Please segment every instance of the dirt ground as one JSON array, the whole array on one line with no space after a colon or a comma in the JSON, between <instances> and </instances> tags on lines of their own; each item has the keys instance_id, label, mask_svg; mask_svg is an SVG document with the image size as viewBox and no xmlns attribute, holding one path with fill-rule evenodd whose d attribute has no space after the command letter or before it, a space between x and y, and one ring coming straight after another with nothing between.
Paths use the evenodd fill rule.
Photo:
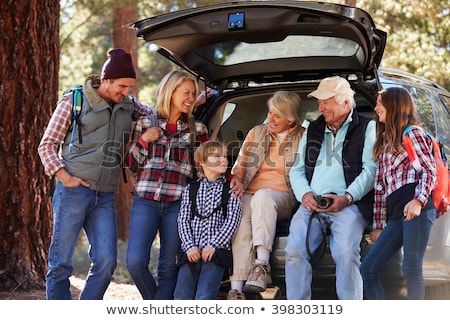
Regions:
<instances>
[{"instance_id":1,"label":"dirt ground","mask_svg":"<svg viewBox=\"0 0 450 320\"><path fill-rule=\"evenodd\" d=\"M112 281L109 286L104 296L104 300L142 300L141 296L135 285L123 283L117 283ZM42 290L28 291L4 292L0 292L0 300L46 300L45 289ZM71 290L73 299L77 299L82 288L84 284L84 279L78 278L73 275L70 279L71 283Z\"/></svg>"},{"instance_id":2,"label":"dirt ground","mask_svg":"<svg viewBox=\"0 0 450 320\"><path fill-rule=\"evenodd\" d=\"M112 281L109 286L104 296L104 300L143 300L138 290L134 284ZM46 300L45 289L40 290L30 291L0 292L0 300ZM78 299L79 294L83 287L84 283L84 279L73 276L70 278L71 284L71 292L74 300ZM223 281L217 297L218 300L222 300L226 299L226 295L230 289L228 281Z\"/></svg>"}]
</instances>

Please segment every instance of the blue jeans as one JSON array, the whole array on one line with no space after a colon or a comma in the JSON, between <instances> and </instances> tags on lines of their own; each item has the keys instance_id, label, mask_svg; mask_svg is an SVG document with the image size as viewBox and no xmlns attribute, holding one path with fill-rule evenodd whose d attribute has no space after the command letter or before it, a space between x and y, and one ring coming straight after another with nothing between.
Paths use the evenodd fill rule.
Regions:
<instances>
[{"instance_id":1,"label":"blue jeans","mask_svg":"<svg viewBox=\"0 0 450 320\"><path fill-rule=\"evenodd\" d=\"M174 298L177 300L215 300L218 292L225 268L220 266L213 262L203 262L201 261L195 264L186 263L181 266L179 270L177 284L175 289Z\"/></svg>"},{"instance_id":2,"label":"blue jeans","mask_svg":"<svg viewBox=\"0 0 450 320\"><path fill-rule=\"evenodd\" d=\"M330 240L330 248L332 256L336 264L336 290L339 299L352 300L363 298L363 288L362 279L359 271L360 261L360 244L365 226L365 222L356 204L344 208L338 212L322 213L318 215L322 222L323 227L328 225L331 231ZM286 283L287 299L296 300L302 300L311 299L312 268L309 255L306 246L306 240L308 221L311 214L302 204L292 218L286 248ZM322 237L319 221L314 218L310 232L309 243L312 253L316 250L320 244Z\"/></svg>"},{"instance_id":3,"label":"blue jeans","mask_svg":"<svg viewBox=\"0 0 450 320\"><path fill-rule=\"evenodd\" d=\"M46 291L47 299L71 299L69 278L73 272L72 262L76 241L81 230L84 229L90 246L89 255L92 263L88 273L85 286L80 295L80 299L98 300L102 298L107 289L116 266L117 254L117 236L115 206L114 193L94 191L82 186L74 187L64 187L61 182L57 182L53 198L53 210L54 220L53 231L49 253L48 264L49 269L46 278Z\"/></svg>"},{"instance_id":4,"label":"blue jeans","mask_svg":"<svg viewBox=\"0 0 450 320\"><path fill-rule=\"evenodd\" d=\"M364 292L367 299L384 299L384 291L381 278L382 272L388 260L403 246L404 255L403 256L402 271L407 283L408 295L408 299L420 300L425 298L425 289L422 270L423 264L423 260L432 227L434 223L436 215L435 209L423 210L419 216L410 221L399 220L397 221L389 221L362 262L360 269L363 278L364 286Z\"/></svg>"},{"instance_id":5,"label":"blue jeans","mask_svg":"<svg viewBox=\"0 0 450 320\"><path fill-rule=\"evenodd\" d=\"M177 278L178 268L175 264L176 255L181 246L181 243L178 235L177 220L180 208L180 201L170 202L163 202L144 199L136 195L133 199L130 217L130 224L127 255L127 267L136 286L145 300L172 300ZM150 255L152 245L158 231L160 239L160 252L158 264L158 286L149 269Z\"/></svg>"}]
</instances>

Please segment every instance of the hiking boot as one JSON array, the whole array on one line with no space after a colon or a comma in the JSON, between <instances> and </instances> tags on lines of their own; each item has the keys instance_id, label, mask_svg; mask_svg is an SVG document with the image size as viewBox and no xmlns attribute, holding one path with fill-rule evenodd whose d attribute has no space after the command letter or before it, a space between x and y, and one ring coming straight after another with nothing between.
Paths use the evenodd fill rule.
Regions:
<instances>
[{"instance_id":1,"label":"hiking boot","mask_svg":"<svg viewBox=\"0 0 450 320\"><path fill-rule=\"evenodd\" d=\"M235 289L233 289L229 291L227 295L227 300L244 300L246 299L244 294Z\"/></svg>"},{"instance_id":2,"label":"hiking boot","mask_svg":"<svg viewBox=\"0 0 450 320\"><path fill-rule=\"evenodd\" d=\"M244 286L243 291L247 293L256 293L265 291L267 287L267 284L272 282L270 273L271 269L269 264L254 264L249 274L249 277Z\"/></svg>"}]
</instances>

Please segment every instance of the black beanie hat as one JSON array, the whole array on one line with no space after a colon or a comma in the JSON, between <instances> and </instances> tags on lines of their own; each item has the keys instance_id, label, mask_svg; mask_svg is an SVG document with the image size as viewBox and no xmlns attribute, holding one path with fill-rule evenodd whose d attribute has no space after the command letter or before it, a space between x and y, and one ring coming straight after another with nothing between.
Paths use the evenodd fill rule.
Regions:
<instances>
[{"instance_id":1,"label":"black beanie hat","mask_svg":"<svg viewBox=\"0 0 450 320\"><path fill-rule=\"evenodd\" d=\"M101 79L108 79L131 78L136 78L136 73L132 61L130 54L124 50L119 48L108 51L108 58L104 64L102 70Z\"/></svg>"}]
</instances>

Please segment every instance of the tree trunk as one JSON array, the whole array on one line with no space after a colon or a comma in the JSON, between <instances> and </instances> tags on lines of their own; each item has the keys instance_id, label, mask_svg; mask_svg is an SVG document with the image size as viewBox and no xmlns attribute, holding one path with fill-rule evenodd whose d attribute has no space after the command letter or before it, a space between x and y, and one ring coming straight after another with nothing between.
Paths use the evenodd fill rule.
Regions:
<instances>
[{"instance_id":1,"label":"tree trunk","mask_svg":"<svg viewBox=\"0 0 450 320\"><path fill-rule=\"evenodd\" d=\"M34 0L24 1L2 0L0 4L0 48L1 52L0 73L0 176L2 180L0 203L0 290L4 291L38 289L44 287L44 280L47 267L47 256L52 228L52 215L50 193L50 180L44 173L37 151L38 145L57 101L59 60L59 26L60 6L59 1L49 0Z\"/></svg>"},{"instance_id":2,"label":"tree trunk","mask_svg":"<svg viewBox=\"0 0 450 320\"><path fill-rule=\"evenodd\" d=\"M138 75L138 40L134 30L121 27L137 20L138 16L138 10L136 0L124 0L114 7L113 18L113 48L123 48L131 54L134 65ZM126 170L127 182L126 184L122 178L119 185L119 190L116 195L116 204L118 231L118 238L124 241L128 239L129 219L130 210L132 198L133 184L133 180L128 170ZM138 79L136 79L136 83L132 93L137 97L138 87Z\"/></svg>"}]
</instances>

